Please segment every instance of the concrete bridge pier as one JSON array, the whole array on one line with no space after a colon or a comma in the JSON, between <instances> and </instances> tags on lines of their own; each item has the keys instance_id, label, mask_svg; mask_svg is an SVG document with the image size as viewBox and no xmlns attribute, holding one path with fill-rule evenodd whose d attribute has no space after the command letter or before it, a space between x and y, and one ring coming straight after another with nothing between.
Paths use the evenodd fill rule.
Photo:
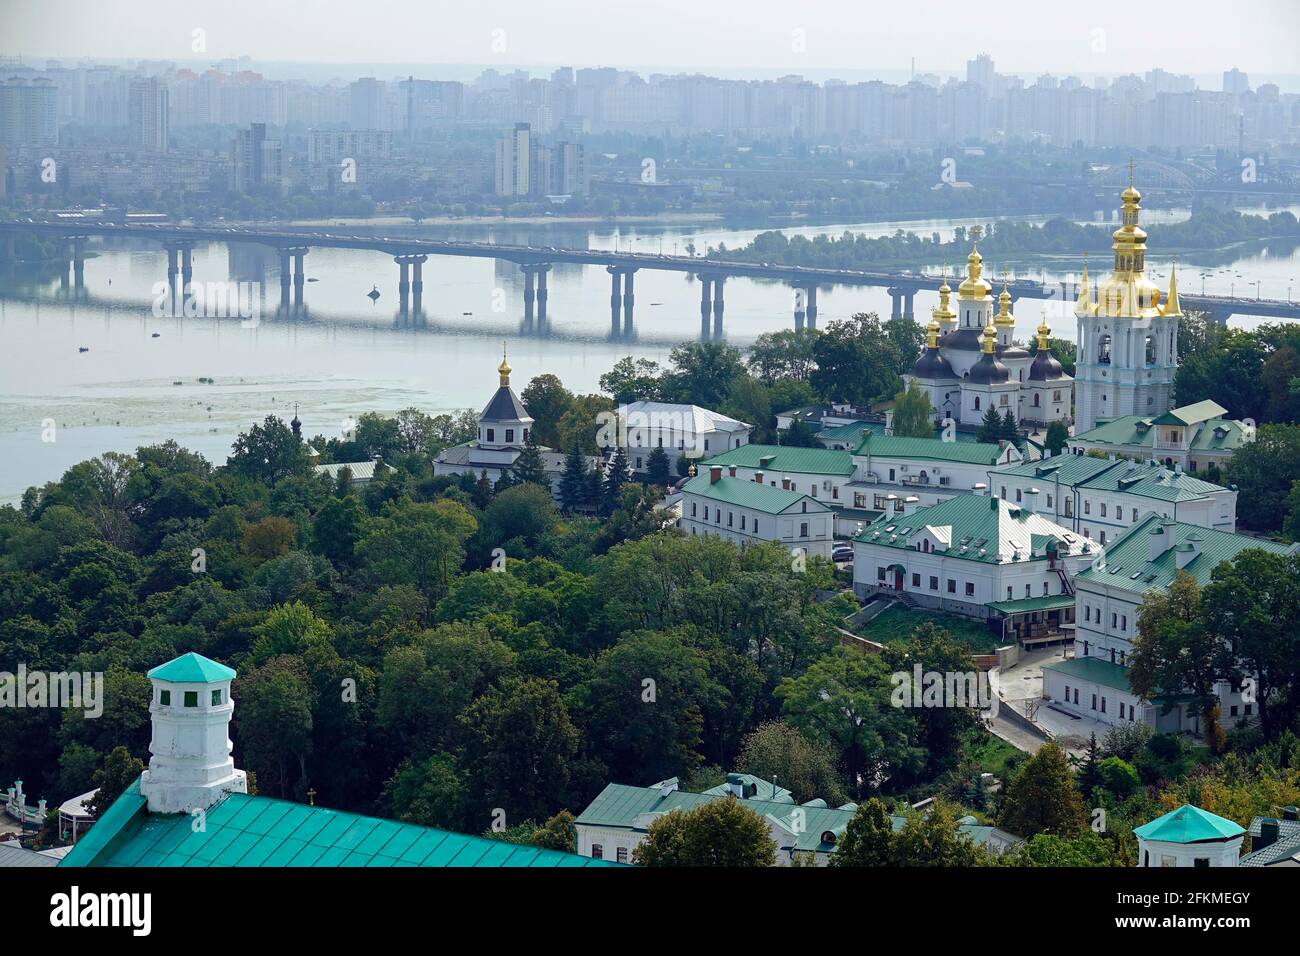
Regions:
<instances>
[{"instance_id":1,"label":"concrete bridge pier","mask_svg":"<svg viewBox=\"0 0 1300 956\"><path fill-rule=\"evenodd\" d=\"M713 311L713 337L720 340L723 336L724 292L725 275L719 275L714 278Z\"/></svg>"},{"instance_id":2,"label":"concrete bridge pier","mask_svg":"<svg viewBox=\"0 0 1300 956\"><path fill-rule=\"evenodd\" d=\"M698 277L701 287L701 301L700 305L701 319L701 340L708 340L710 332L710 318L712 310L711 291L712 277L700 273Z\"/></svg>"},{"instance_id":3,"label":"concrete bridge pier","mask_svg":"<svg viewBox=\"0 0 1300 956\"><path fill-rule=\"evenodd\" d=\"M410 309L411 287L411 267L414 256L406 255L400 255L393 258L395 262L399 267L399 313L404 316L408 314Z\"/></svg>"},{"instance_id":4,"label":"concrete bridge pier","mask_svg":"<svg viewBox=\"0 0 1300 956\"><path fill-rule=\"evenodd\" d=\"M295 249L293 254L294 266L293 286L294 290L294 306L300 310L303 305L305 282L304 257L308 250L304 247Z\"/></svg>"},{"instance_id":5,"label":"concrete bridge pier","mask_svg":"<svg viewBox=\"0 0 1300 956\"><path fill-rule=\"evenodd\" d=\"M610 298L611 314L611 326L610 333L612 337L618 337L620 330L621 285L622 270L618 267L607 266L607 271L611 276L611 294Z\"/></svg>"},{"instance_id":6,"label":"concrete bridge pier","mask_svg":"<svg viewBox=\"0 0 1300 956\"><path fill-rule=\"evenodd\" d=\"M794 322L796 331L802 331L805 327L806 310L805 291L804 289L796 287L794 291Z\"/></svg>"},{"instance_id":7,"label":"concrete bridge pier","mask_svg":"<svg viewBox=\"0 0 1300 956\"><path fill-rule=\"evenodd\" d=\"M887 290L891 298L891 309L890 318L896 320L902 318L902 291L896 287L889 287Z\"/></svg>"},{"instance_id":8,"label":"concrete bridge pier","mask_svg":"<svg viewBox=\"0 0 1300 956\"><path fill-rule=\"evenodd\" d=\"M623 333L625 337L630 338L634 335L634 275L637 270L633 268L624 269L623 298Z\"/></svg>"},{"instance_id":9,"label":"concrete bridge pier","mask_svg":"<svg viewBox=\"0 0 1300 956\"><path fill-rule=\"evenodd\" d=\"M279 249L280 261L280 309L287 314L290 306L291 260L290 249Z\"/></svg>"},{"instance_id":10,"label":"concrete bridge pier","mask_svg":"<svg viewBox=\"0 0 1300 956\"><path fill-rule=\"evenodd\" d=\"M72 238L72 258L73 280L74 289L78 291L84 290L84 262L86 237L77 236Z\"/></svg>"},{"instance_id":11,"label":"concrete bridge pier","mask_svg":"<svg viewBox=\"0 0 1300 956\"><path fill-rule=\"evenodd\" d=\"M818 311L817 300L817 286L813 285L807 288L806 293L806 316L808 329L816 329Z\"/></svg>"},{"instance_id":12,"label":"concrete bridge pier","mask_svg":"<svg viewBox=\"0 0 1300 956\"><path fill-rule=\"evenodd\" d=\"M418 317L422 312L422 301L423 289L422 268L424 263L427 259L427 255L412 256L412 305L413 313Z\"/></svg>"},{"instance_id":13,"label":"concrete bridge pier","mask_svg":"<svg viewBox=\"0 0 1300 956\"><path fill-rule=\"evenodd\" d=\"M910 321L914 321L914 303L915 291L907 291L903 293L903 309L902 318Z\"/></svg>"},{"instance_id":14,"label":"concrete bridge pier","mask_svg":"<svg viewBox=\"0 0 1300 956\"><path fill-rule=\"evenodd\" d=\"M544 329L547 321L548 283L547 277L551 268L551 264L539 264L534 267L536 274L536 297L537 319L539 330Z\"/></svg>"},{"instance_id":15,"label":"concrete bridge pier","mask_svg":"<svg viewBox=\"0 0 1300 956\"><path fill-rule=\"evenodd\" d=\"M178 265L178 249L173 245L168 245L165 250L168 258L167 277L167 291L170 314L174 316L176 312L179 270Z\"/></svg>"}]
</instances>

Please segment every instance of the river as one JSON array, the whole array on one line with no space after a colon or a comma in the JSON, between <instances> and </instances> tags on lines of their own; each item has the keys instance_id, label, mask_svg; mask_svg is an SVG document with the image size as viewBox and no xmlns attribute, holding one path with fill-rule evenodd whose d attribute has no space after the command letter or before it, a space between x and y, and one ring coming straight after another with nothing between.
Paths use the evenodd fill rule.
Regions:
<instances>
[{"instance_id":1,"label":"river","mask_svg":"<svg viewBox=\"0 0 1300 956\"><path fill-rule=\"evenodd\" d=\"M523 277L516 266L488 259L430 258L424 268L423 318L405 322L397 315L398 271L390 257L379 253L314 248L306 257L305 314L278 319L279 260L256 245L209 243L194 248L195 282L260 282L269 305L256 324L235 318L155 316L153 287L167 276L163 249L140 240L91 240L80 300L61 286L58 268L21 265L0 277L0 502L14 502L26 487L57 479L71 464L109 450L126 451L172 438L220 463L238 432L271 413L291 418L296 404L307 435L337 436L348 419L367 411L391 412L412 405L430 413L483 405L496 387L496 366L506 348L518 391L536 374L554 372L572 391L596 391L600 375L626 354L667 362L672 346L700 335L698 286L681 273L643 270L637 274L633 335L610 335L609 278L603 268L556 264L550 275L547 325L523 327ZM377 228L383 234L665 253L746 244L762 228L732 229L716 222L579 226L558 221L540 224L461 224ZM1239 254L1184 257L1179 266L1181 289L1245 293L1287 298L1300 271L1300 250L1253 247ZM731 278L726 284L725 340L744 348L762 333L793 327L792 290L775 282ZM868 310L888 315L891 300L884 289L834 287L819 293L819 324ZM848 231L884 236L900 228L950 238L954 228L990 221L976 219L801 226L785 230L810 235ZM1015 335L1028 340L1046 307L1054 335L1072 339L1075 328L1064 303L1019 302ZM1003 272L1058 277L1073 273L1079 262L1030 257L1013 263L986 262L989 276ZM1170 261L1160 251L1159 224L1186 218L1187 210L1145 210L1152 273L1163 285ZM917 317L926 316L938 297L922 295L916 301ZM917 263L915 268L938 273L943 263ZM1249 316L1237 316L1232 324L1254 325Z\"/></svg>"}]
</instances>

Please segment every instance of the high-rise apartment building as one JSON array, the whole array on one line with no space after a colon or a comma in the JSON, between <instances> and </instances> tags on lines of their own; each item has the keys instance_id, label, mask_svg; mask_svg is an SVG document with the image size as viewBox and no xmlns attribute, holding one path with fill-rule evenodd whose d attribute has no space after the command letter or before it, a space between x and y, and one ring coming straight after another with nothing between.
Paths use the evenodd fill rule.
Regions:
<instances>
[{"instance_id":1,"label":"high-rise apartment building","mask_svg":"<svg viewBox=\"0 0 1300 956\"><path fill-rule=\"evenodd\" d=\"M167 152L169 133L169 91L167 85L157 77L133 79L129 90L128 109L128 139L130 146L152 152Z\"/></svg>"}]
</instances>

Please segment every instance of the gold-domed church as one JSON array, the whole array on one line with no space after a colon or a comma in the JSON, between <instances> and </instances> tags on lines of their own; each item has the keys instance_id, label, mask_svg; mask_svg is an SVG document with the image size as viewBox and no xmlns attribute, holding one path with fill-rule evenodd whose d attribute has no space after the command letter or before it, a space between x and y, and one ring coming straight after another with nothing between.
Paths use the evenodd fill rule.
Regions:
<instances>
[{"instance_id":1,"label":"gold-domed church","mask_svg":"<svg viewBox=\"0 0 1300 956\"><path fill-rule=\"evenodd\" d=\"M1069 418L1073 381L1047 347L1050 330L1044 322L1038 329L1038 351L1036 355L1013 343L1015 319L1011 311L1011 296L1005 286L998 297L996 314L991 284L982 276L982 256L974 246L967 260L967 276L959 285L955 312L951 304L951 289L946 279L939 289L940 303L933 311L925 348L907 380L915 383L928 395L938 420L951 419L961 425L978 426L991 406L1003 414L1012 410L1017 420L1036 427Z\"/></svg>"},{"instance_id":2,"label":"gold-domed church","mask_svg":"<svg viewBox=\"0 0 1300 956\"><path fill-rule=\"evenodd\" d=\"M1094 298L1085 266L1075 310L1077 322L1076 401L1075 434L1086 432L1102 422L1125 416L1160 416L1172 408L1174 381L1177 368L1177 337L1181 308L1177 293L1176 270L1171 269L1169 287L1162 303L1161 290L1145 276L1146 233L1139 226L1141 193L1133 186L1131 182L1122 194L1122 223L1113 235L1114 264L1111 275L1097 285Z\"/></svg>"}]
</instances>

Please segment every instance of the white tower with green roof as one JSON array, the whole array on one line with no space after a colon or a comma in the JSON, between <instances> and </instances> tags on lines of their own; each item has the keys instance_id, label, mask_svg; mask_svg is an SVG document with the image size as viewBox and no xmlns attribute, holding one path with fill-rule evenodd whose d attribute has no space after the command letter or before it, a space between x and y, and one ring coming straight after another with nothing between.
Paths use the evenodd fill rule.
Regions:
<instances>
[{"instance_id":1,"label":"white tower with green roof","mask_svg":"<svg viewBox=\"0 0 1300 956\"><path fill-rule=\"evenodd\" d=\"M233 708L229 687L236 674L235 670L192 652L149 670L148 675L153 687L150 708L152 726L151 759L140 780L140 792L147 800L150 813L181 813L210 807L227 792L247 793L246 773L234 767L228 730Z\"/></svg>"},{"instance_id":2,"label":"white tower with green roof","mask_svg":"<svg viewBox=\"0 0 1300 956\"><path fill-rule=\"evenodd\" d=\"M1139 867L1236 867L1246 830L1234 822L1190 804L1184 805L1134 829L1139 845Z\"/></svg>"}]
</instances>

